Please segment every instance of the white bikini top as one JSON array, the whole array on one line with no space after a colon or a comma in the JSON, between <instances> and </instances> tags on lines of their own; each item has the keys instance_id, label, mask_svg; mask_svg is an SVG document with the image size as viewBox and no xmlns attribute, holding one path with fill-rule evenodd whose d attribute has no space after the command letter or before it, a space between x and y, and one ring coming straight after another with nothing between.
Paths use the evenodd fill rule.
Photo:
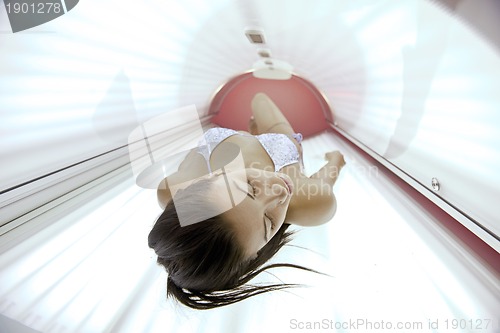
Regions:
<instances>
[{"instance_id":1,"label":"white bikini top","mask_svg":"<svg viewBox=\"0 0 500 333\"><path fill-rule=\"evenodd\" d=\"M300 155L295 144L293 142L287 135L276 133L266 133L254 136L259 142L265 150L273 162L276 171L280 170L284 167L291 164L298 163L300 160ZM204 133L204 140L200 140L198 148L198 152L203 155L211 172L209 161L209 159L213 151L222 141L229 137L234 135L251 136L254 135L243 134L231 129L215 127L210 129ZM299 133L293 135L294 139L300 144L302 140L302 135Z\"/></svg>"}]
</instances>

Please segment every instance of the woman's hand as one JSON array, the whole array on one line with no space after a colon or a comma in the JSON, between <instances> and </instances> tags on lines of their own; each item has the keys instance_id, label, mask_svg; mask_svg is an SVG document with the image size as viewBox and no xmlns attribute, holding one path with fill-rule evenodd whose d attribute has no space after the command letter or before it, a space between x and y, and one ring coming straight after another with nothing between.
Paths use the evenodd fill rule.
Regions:
<instances>
[{"instance_id":1,"label":"woman's hand","mask_svg":"<svg viewBox=\"0 0 500 333\"><path fill-rule=\"evenodd\" d=\"M332 151L334 152L329 152L325 154L325 159L329 162L322 167L319 171L314 174L309 177L315 179L321 179L329 184L333 186L337 179L342 168L345 164L344 156L338 151Z\"/></svg>"},{"instance_id":2,"label":"woman's hand","mask_svg":"<svg viewBox=\"0 0 500 333\"><path fill-rule=\"evenodd\" d=\"M336 166L340 172L340 170L346 163L343 154L338 151L332 151L334 152L329 152L325 153L325 161L326 159L329 163L330 164Z\"/></svg>"}]
</instances>

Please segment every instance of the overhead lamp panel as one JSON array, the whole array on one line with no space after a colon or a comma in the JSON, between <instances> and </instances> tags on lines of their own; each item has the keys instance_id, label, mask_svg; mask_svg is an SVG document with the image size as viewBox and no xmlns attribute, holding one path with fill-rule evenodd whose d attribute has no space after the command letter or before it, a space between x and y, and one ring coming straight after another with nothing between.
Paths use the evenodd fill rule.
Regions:
<instances>
[{"instance_id":1,"label":"overhead lamp panel","mask_svg":"<svg viewBox=\"0 0 500 333\"><path fill-rule=\"evenodd\" d=\"M258 29L247 29L246 31L245 29L245 34L251 43L256 44L264 44L265 42L264 34L262 30Z\"/></svg>"},{"instance_id":2,"label":"overhead lamp panel","mask_svg":"<svg viewBox=\"0 0 500 333\"><path fill-rule=\"evenodd\" d=\"M267 49L259 49L258 51L258 55L263 58L270 58L271 56L271 51Z\"/></svg>"}]
</instances>

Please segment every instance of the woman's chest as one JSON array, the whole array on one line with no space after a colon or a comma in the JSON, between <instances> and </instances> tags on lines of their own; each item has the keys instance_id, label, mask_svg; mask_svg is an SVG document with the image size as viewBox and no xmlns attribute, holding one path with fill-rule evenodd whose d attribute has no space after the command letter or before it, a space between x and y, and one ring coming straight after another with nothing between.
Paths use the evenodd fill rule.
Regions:
<instances>
[{"instance_id":1,"label":"woman's chest","mask_svg":"<svg viewBox=\"0 0 500 333\"><path fill-rule=\"evenodd\" d=\"M275 171L273 162L272 160L260 143L255 137L243 135L234 135L221 142L213 151L210 157L210 165L216 168L220 168L229 164L232 165L238 165L245 168L252 168L263 169L269 171Z\"/></svg>"}]
</instances>

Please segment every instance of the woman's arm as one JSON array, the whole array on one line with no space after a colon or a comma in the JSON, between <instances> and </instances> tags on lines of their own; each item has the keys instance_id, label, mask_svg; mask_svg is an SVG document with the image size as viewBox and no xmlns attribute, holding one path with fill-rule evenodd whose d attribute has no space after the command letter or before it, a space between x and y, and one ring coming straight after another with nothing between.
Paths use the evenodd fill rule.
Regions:
<instances>
[{"instance_id":1,"label":"woman's arm","mask_svg":"<svg viewBox=\"0 0 500 333\"><path fill-rule=\"evenodd\" d=\"M312 179L320 179L329 184L333 187L338 177L341 170L345 164L344 156L338 151L330 152L325 154L325 159L329 162L314 174L309 177Z\"/></svg>"},{"instance_id":2,"label":"woman's arm","mask_svg":"<svg viewBox=\"0 0 500 333\"><path fill-rule=\"evenodd\" d=\"M333 192L333 187L342 168L345 164L343 156L340 152L333 152L325 154L328 163L317 172L308 178L305 177L297 179L295 192L292 198L293 202L293 209L289 209L287 216L287 222L303 226L314 226L323 224L331 220L335 214L337 205L335 196Z\"/></svg>"},{"instance_id":3,"label":"woman's arm","mask_svg":"<svg viewBox=\"0 0 500 333\"><path fill-rule=\"evenodd\" d=\"M160 183L157 190L157 197L159 206L164 210L166 207L168 203L172 198L170 190L168 186L168 182L166 177Z\"/></svg>"}]
</instances>

